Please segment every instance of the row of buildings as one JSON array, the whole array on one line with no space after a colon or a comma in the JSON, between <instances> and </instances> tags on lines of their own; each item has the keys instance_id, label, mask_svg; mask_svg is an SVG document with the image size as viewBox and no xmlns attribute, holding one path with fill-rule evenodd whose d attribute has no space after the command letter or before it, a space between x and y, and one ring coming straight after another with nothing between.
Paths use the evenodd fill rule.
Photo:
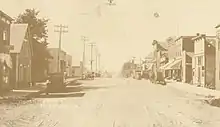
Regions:
<instances>
[{"instance_id":1,"label":"row of buildings","mask_svg":"<svg viewBox=\"0 0 220 127\"><path fill-rule=\"evenodd\" d=\"M9 16L0 10L0 90L5 89L9 89L21 87L26 86L26 84L31 84L32 82L32 67L33 59L32 61L33 53L33 44L35 44L42 43L38 40L30 35L30 27L26 24L17 24L13 23L13 19ZM48 49L50 53L53 58L49 60L49 66L47 70L45 70L46 74L51 73L62 71L66 72L69 77L76 75L78 76L80 72L80 66L72 66L72 56L68 55L66 52L62 51L60 53L60 59L59 64L57 57L59 52L58 51L60 50L53 48L49 49ZM35 41L35 43L32 42Z\"/></svg>"},{"instance_id":2,"label":"row of buildings","mask_svg":"<svg viewBox=\"0 0 220 127\"><path fill-rule=\"evenodd\" d=\"M161 41L154 40L152 44L154 51L152 52L146 57L147 69L149 71L155 72L155 74L158 72L162 72L165 78L170 79L177 79L182 82L187 83L193 84L199 86L214 89L220 89L220 37L218 33L220 33L220 24L216 29L217 34L212 36L197 33L197 34L190 36L170 37L165 41L161 42Z\"/></svg>"}]
</instances>

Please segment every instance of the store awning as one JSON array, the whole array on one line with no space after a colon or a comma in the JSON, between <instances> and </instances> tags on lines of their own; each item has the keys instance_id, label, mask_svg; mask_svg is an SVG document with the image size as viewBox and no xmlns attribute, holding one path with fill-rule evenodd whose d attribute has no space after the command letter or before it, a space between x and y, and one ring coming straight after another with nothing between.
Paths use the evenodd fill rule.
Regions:
<instances>
[{"instance_id":1,"label":"store awning","mask_svg":"<svg viewBox=\"0 0 220 127\"><path fill-rule=\"evenodd\" d=\"M8 54L0 53L0 62L2 63L6 63L6 65L10 68L12 68L12 60L10 55Z\"/></svg>"},{"instance_id":2,"label":"store awning","mask_svg":"<svg viewBox=\"0 0 220 127\"><path fill-rule=\"evenodd\" d=\"M182 61L181 59L177 60L176 60L170 64L164 69L166 70L179 69L180 69Z\"/></svg>"},{"instance_id":3,"label":"store awning","mask_svg":"<svg viewBox=\"0 0 220 127\"><path fill-rule=\"evenodd\" d=\"M170 61L164 65L160 67L161 70L165 70L167 66L168 66L174 62L175 61Z\"/></svg>"},{"instance_id":4,"label":"store awning","mask_svg":"<svg viewBox=\"0 0 220 127\"><path fill-rule=\"evenodd\" d=\"M153 63L152 63L148 66L147 70L151 70L153 66Z\"/></svg>"}]
</instances>

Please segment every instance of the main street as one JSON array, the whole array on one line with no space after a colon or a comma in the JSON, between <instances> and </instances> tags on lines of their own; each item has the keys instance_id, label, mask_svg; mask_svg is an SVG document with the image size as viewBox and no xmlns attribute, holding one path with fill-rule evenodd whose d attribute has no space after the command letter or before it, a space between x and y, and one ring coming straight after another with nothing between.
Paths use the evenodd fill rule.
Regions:
<instances>
[{"instance_id":1,"label":"main street","mask_svg":"<svg viewBox=\"0 0 220 127\"><path fill-rule=\"evenodd\" d=\"M204 96L200 96L193 93L178 89L169 85L165 86L154 84L152 84L145 80L140 80L116 78L111 79L97 79L93 81L78 81L83 83L81 84L69 85L68 87L72 92L61 96L61 94L55 95L43 95L27 104L19 105L0 105L0 112L1 116L0 123L1 127L11 127L9 126L18 127L219 127L220 123L220 108L210 106L203 101Z\"/></svg>"}]
</instances>

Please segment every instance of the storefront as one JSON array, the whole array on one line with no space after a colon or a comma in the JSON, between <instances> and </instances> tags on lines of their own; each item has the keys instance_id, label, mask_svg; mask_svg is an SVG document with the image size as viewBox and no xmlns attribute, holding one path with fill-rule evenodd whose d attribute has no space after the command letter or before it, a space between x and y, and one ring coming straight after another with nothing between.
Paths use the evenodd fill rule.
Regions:
<instances>
[{"instance_id":1,"label":"storefront","mask_svg":"<svg viewBox=\"0 0 220 127\"><path fill-rule=\"evenodd\" d=\"M177 59L173 61L171 62L173 63L169 63L164 69L165 71L169 71L168 72L169 77L175 80L182 80L182 69L181 64L182 66L182 60L181 59Z\"/></svg>"}]
</instances>

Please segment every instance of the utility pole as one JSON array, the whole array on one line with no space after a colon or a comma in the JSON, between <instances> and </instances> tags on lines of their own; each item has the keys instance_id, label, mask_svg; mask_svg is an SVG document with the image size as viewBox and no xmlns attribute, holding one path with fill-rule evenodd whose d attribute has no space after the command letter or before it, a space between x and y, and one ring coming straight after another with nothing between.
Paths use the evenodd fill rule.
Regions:
<instances>
[{"instance_id":1,"label":"utility pole","mask_svg":"<svg viewBox=\"0 0 220 127\"><path fill-rule=\"evenodd\" d=\"M98 69L98 49L96 47L96 73Z\"/></svg>"},{"instance_id":2,"label":"utility pole","mask_svg":"<svg viewBox=\"0 0 220 127\"><path fill-rule=\"evenodd\" d=\"M89 45L91 48L91 61L90 59L91 65L91 71L93 71L93 48L95 45L94 41L93 43L90 43Z\"/></svg>"},{"instance_id":3,"label":"utility pole","mask_svg":"<svg viewBox=\"0 0 220 127\"><path fill-rule=\"evenodd\" d=\"M101 65L100 61L101 55L102 54L98 53L98 60L99 70L101 73Z\"/></svg>"},{"instance_id":4,"label":"utility pole","mask_svg":"<svg viewBox=\"0 0 220 127\"><path fill-rule=\"evenodd\" d=\"M59 30L55 30L55 32L59 32L59 42L58 55L58 59L57 68L57 72L60 72L60 57L61 47L61 43L62 33L67 33L68 31L64 29L69 27L67 26L65 26L61 24L59 25L55 25L56 28L59 28Z\"/></svg>"},{"instance_id":5,"label":"utility pole","mask_svg":"<svg viewBox=\"0 0 220 127\"><path fill-rule=\"evenodd\" d=\"M81 38L83 42L83 62L82 69L82 73L84 73L85 63L85 59L86 45L86 41L88 41L88 38L84 36L81 37L83 38Z\"/></svg>"}]
</instances>

